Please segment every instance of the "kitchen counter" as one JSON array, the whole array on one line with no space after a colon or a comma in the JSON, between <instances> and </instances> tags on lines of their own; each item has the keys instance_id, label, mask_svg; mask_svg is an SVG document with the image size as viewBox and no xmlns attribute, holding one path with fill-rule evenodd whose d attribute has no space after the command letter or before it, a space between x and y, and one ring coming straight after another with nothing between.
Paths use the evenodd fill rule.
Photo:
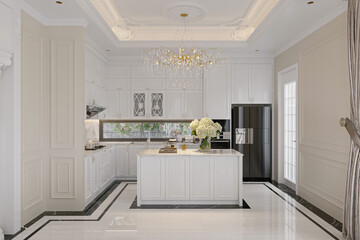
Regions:
<instances>
[{"instance_id":1,"label":"kitchen counter","mask_svg":"<svg viewBox=\"0 0 360 240\"><path fill-rule=\"evenodd\" d=\"M180 149L177 150L177 153L159 153L159 149L147 149L138 153L139 156L146 155L152 156L156 156L160 155L163 156L167 155L172 156L176 155L185 156L235 156L242 156L243 154L235 150L231 149L213 149L209 151L205 152L202 152L197 149L188 149L184 151Z\"/></svg>"}]
</instances>

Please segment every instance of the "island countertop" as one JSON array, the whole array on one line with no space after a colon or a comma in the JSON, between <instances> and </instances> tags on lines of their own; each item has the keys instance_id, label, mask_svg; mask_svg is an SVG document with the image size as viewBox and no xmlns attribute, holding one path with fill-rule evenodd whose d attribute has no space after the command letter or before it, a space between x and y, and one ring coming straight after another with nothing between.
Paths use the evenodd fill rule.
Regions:
<instances>
[{"instance_id":1,"label":"island countertop","mask_svg":"<svg viewBox=\"0 0 360 240\"><path fill-rule=\"evenodd\" d=\"M233 156L243 156L243 154L235 150L231 149L213 149L209 151L205 152L202 152L197 149L189 149L182 151L184 150L179 149L178 148L177 153L159 153L159 149L147 149L138 153L137 155L141 157L142 156L228 156L226 157Z\"/></svg>"}]
</instances>

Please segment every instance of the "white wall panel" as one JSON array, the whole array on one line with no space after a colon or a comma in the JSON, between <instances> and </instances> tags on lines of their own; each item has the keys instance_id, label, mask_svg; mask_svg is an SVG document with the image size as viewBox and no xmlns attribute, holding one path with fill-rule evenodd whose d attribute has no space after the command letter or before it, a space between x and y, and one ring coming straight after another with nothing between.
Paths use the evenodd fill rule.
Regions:
<instances>
[{"instance_id":1,"label":"white wall panel","mask_svg":"<svg viewBox=\"0 0 360 240\"><path fill-rule=\"evenodd\" d=\"M75 59L75 44L74 40L59 39L53 38L51 41L51 103L51 144L52 148L61 149L70 149L75 147L75 108L74 110L75 102L75 67L74 63Z\"/></svg>"},{"instance_id":2,"label":"white wall panel","mask_svg":"<svg viewBox=\"0 0 360 240\"><path fill-rule=\"evenodd\" d=\"M51 198L75 198L75 157L63 157L61 158L51 158Z\"/></svg>"},{"instance_id":3,"label":"white wall panel","mask_svg":"<svg viewBox=\"0 0 360 240\"><path fill-rule=\"evenodd\" d=\"M24 160L22 164L22 177L23 199L23 211L27 210L37 204L43 201L43 186L42 182L43 182L42 178L43 166L41 158L36 158L34 159Z\"/></svg>"}]
</instances>

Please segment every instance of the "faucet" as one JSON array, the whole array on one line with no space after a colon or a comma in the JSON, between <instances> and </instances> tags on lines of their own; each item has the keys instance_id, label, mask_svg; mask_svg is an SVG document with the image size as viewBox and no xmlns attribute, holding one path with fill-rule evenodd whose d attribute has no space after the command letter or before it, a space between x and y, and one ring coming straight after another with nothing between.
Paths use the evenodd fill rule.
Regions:
<instances>
[{"instance_id":1,"label":"faucet","mask_svg":"<svg viewBox=\"0 0 360 240\"><path fill-rule=\"evenodd\" d=\"M150 143L151 141L150 135L150 131L144 131L144 133L148 133L148 137L147 142Z\"/></svg>"}]
</instances>

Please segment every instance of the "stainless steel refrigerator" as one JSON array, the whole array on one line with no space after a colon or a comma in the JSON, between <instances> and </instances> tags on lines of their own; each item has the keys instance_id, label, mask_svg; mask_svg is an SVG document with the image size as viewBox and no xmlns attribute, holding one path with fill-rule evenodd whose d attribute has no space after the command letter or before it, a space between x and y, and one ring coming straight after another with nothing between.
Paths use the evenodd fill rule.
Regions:
<instances>
[{"instance_id":1,"label":"stainless steel refrigerator","mask_svg":"<svg viewBox=\"0 0 360 240\"><path fill-rule=\"evenodd\" d=\"M232 105L232 115L231 119L232 129L232 148L244 154L243 159L243 177L245 181L266 181L271 179L272 169L272 139L271 132L272 120L271 116L272 112L271 105L259 105L256 104L252 105Z\"/></svg>"}]
</instances>

